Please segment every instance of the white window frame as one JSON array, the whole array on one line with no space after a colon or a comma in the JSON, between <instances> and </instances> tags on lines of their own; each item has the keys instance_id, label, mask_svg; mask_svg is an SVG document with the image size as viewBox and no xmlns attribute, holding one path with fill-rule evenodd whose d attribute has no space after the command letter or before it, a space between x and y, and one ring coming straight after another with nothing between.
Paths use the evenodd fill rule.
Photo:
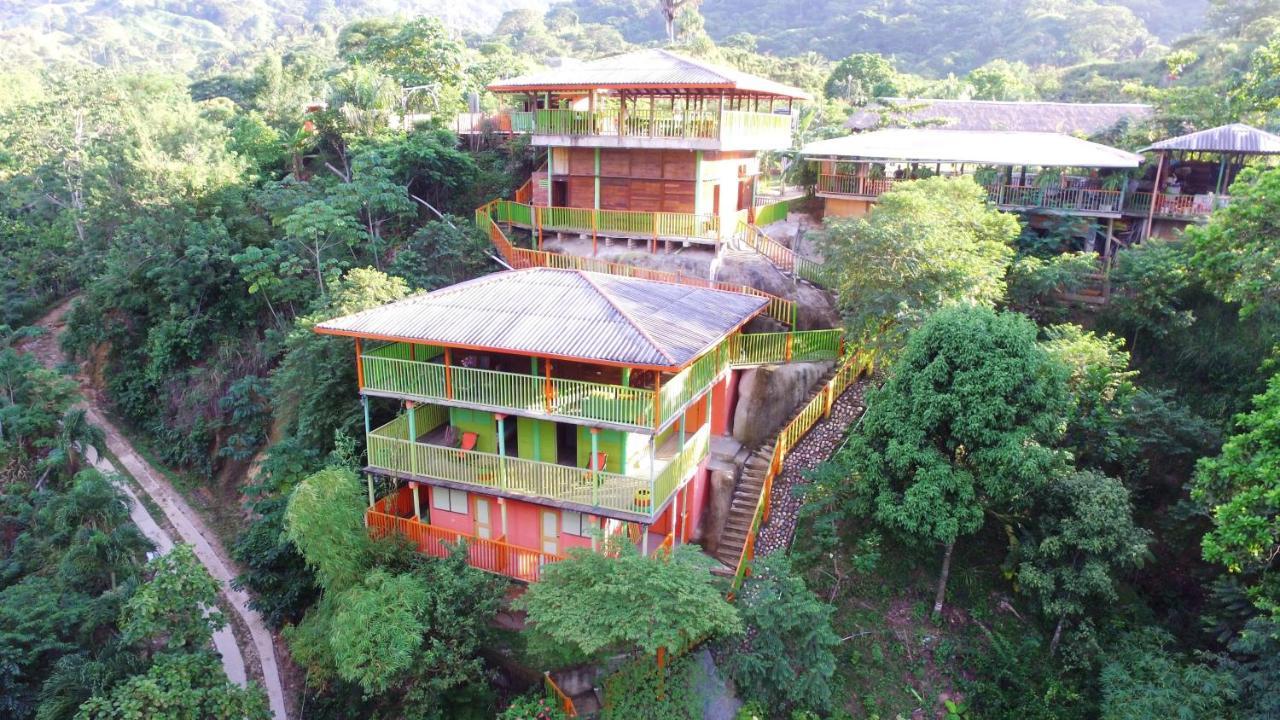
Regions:
<instances>
[{"instance_id":1,"label":"white window frame","mask_svg":"<svg viewBox=\"0 0 1280 720\"><path fill-rule=\"evenodd\" d=\"M469 497L467 492L450 488L437 486L432 489L432 508L439 510L464 515L470 515Z\"/></svg>"},{"instance_id":2,"label":"white window frame","mask_svg":"<svg viewBox=\"0 0 1280 720\"><path fill-rule=\"evenodd\" d=\"M590 515L577 511L561 510L561 530L563 534L571 535L579 537L589 537L595 524L589 522Z\"/></svg>"}]
</instances>

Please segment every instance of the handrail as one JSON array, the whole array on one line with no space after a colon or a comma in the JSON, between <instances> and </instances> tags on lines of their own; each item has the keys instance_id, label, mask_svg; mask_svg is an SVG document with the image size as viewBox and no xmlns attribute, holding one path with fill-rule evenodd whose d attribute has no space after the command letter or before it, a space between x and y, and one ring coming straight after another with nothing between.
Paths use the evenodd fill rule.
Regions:
<instances>
[{"instance_id":1,"label":"handrail","mask_svg":"<svg viewBox=\"0 0 1280 720\"><path fill-rule=\"evenodd\" d=\"M369 467L433 478L489 489L530 495L604 509L649 515L659 508L696 468L709 451L710 429L706 424L686 439L684 447L654 473L642 476L563 465L519 457L424 443L408 437L408 426L398 418L366 435Z\"/></svg>"},{"instance_id":2,"label":"handrail","mask_svg":"<svg viewBox=\"0 0 1280 720\"><path fill-rule=\"evenodd\" d=\"M629 110L624 116L616 106L607 110L578 110L566 108L554 108L525 111L504 110L496 113L461 113L455 119L455 131L459 133L474 133L489 130L548 135L629 137L640 138L714 140L724 142L765 141L771 144L789 145L793 118L788 114L740 110L659 110L651 112L646 109Z\"/></svg>"},{"instance_id":3,"label":"handrail","mask_svg":"<svg viewBox=\"0 0 1280 720\"><path fill-rule=\"evenodd\" d=\"M747 245L762 255L782 272L793 274L818 285L827 286L831 285L831 274L828 268L798 255L794 251L770 237L756 224L739 221L735 237L739 238Z\"/></svg>"},{"instance_id":4,"label":"handrail","mask_svg":"<svg viewBox=\"0 0 1280 720\"><path fill-rule=\"evenodd\" d=\"M788 362L807 362L840 359L843 347L844 330L839 329L788 332L739 334L729 338L729 363L735 367Z\"/></svg>"},{"instance_id":5,"label":"handrail","mask_svg":"<svg viewBox=\"0 0 1280 720\"><path fill-rule=\"evenodd\" d=\"M640 268L635 266L566 254L520 248L511 243L494 217L495 213L506 216L498 218L510 222L511 214L529 210L529 206L502 200L495 200L475 210L477 224L489 234L491 241L508 264L515 269L534 267L551 267L582 270L720 290L751 295L768 299L766 314L783 323L795 327L796 306L793 302L747 285L705 280L672 272Z\"/></svg>"},{"instance_id":6,"label":"handrail","mask_svg":"<svg viewBox=\"0 0 1280 720\"><path fill-rule=\"evenodd\" d=\"M385 511L389 503L380 503L366 510L365 519L370 535L376 539L395 532L409 539L421 553L435 557L448 557L452 546L466 543L469 564L479 569L528 582L538 581L543 565L564 559L564 556L511 544L504 541L480 538L476 536L424 523L412 517L402 517Z\"/></svg>"},{"instance_id":7,"label":"handrail","mask_svg":"<svg viewBox=\"0 0 1280 720\"><path fill-rule=\"evenodd\" d=\"M730 587L728 596L731 601L749 572L749 565L754 556L755 540L761 525L767 521L770 509L772 484L776 476L782 472L787 454L809 431L821 418L829 415L833 403L859 376L872 370L874 357L871 352L855 351L849 355L829 381L823 387L787 424L777 435L756 508Z\"/></svg>"},{"instance_id":8,"label":"handrail","mask_svg":"<svg viewBox=\"0 0 1280 720\"><path fill-rule=\"evenodd\" d=\"M575 705L571 697L566 694L558 685L551 676L550 671L544 671L544 683L549 701L559 706L568 718L574 718L579 716Z\"/></svg>"}]
</instances>

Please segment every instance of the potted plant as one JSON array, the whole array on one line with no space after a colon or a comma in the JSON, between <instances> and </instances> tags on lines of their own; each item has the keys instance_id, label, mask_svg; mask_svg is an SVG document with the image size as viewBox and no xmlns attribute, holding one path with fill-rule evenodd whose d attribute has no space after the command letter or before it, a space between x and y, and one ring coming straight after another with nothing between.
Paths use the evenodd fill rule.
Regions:
<instances>
[{"instance_id":1,"label":"potted plant","mask_svg":"<svg viewBox=\"0 0 1280 720\"><path fill-rule=\"evenodd\" d=\"M1116 172L1104 177L1101 183L1101 188L1106 191L1115 192L1123 191L1128 183L1129 177L1127 173L1123 172ZM1101 197L1099 205L1100 211L1109 212L1115 211L1118 207L1119 201L1119 196L1113 195L1106 195Z\"/></svg>"},{"instance_id":2,"label":"potted plant","mask_svg":"<svg viewBox=\"0 0 1280 720\"><path fill-rule=\"evenodd\" d=\"M998 168L991 166L982 166L975 170L973 177L976 183L985 187L990 187L997 184L1000 179L1000 174Z\"/></svg>"}]
</instances>

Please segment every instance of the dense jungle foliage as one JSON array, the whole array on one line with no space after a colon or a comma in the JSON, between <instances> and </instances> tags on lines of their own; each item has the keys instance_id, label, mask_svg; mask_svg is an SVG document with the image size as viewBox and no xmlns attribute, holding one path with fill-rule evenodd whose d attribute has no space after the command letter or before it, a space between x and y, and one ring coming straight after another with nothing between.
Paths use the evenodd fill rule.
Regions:
<instances>
[{"instance_id":1,"label":"dense jungle foliage","mask_svg":"<svg viewBox=\"0 0 1280 720\"><path fill-rule=\"evenodd\" d=\"M551 669L622 654L646 660L659 648L713 635L717 662L747 703L743 717L909 717L914 710L960 718L1276 717L1280 712L1280 385L1274 359L1280 336L1280 171L1260 162L1231 188L1232 204L1176 240L1148 242L1120 252L1114 271L1115 301L1099 313L1076 313L1050 300L1093 266L987 205L972 182L938 178L905 185L863 220L830 222L819 231L847 329L880 349L885 364L866 414L808 492L800 544L761 564L732 606L708 577L703 556L683 550L668 564L628 555L608 564L588 552L557 565L523 601L532 630L517 634L495 627L504 588L456 558L427 560L391 542L370 542L361 524L363 425L349 343L310 332L316 322L499 269L471 211L523 183L536 161L523 143L461 143L448 127L473 98L493 108L486 83L565 56L588 58L671 42L679 51L794 84L816 95L802 113L795 143L842 134L849 113L882 96L1144 102L1157 109L1152 121L1116 128L1097 139L1133 150L1158 137L1235 121L1280 128L1280 1L794 2L787 0L500 2L113 2L15 2L0 8L0 625L0 716L19 718L114 718L163 701L199 717L265 717L261 693L226 682L208 639L221 622L212 582L186 547L158 556L133 523L120 484L86 460L102 439L79 409L69 367L48 371L18 349L47 310L75 297L62 341L131 435L207 513L244 571L239 581L292 652L307 718L493 717ZM666 718L694 713L700 666L682 660L655 674L641 661L616 667L609 686L663 695ZM619 587L646 598L659 623L620 612ZM765 158L793 182L814 181L791 152ZM523 696L503 717L534 717L540 701ZM660 711L641 702L611 711L621 719Z\"/></svg>"}]
</instances>

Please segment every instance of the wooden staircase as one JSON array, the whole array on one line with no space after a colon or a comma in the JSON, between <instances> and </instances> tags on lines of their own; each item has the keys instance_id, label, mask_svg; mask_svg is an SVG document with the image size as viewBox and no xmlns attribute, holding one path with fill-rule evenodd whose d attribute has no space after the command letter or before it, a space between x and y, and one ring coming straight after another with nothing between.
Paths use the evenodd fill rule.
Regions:
<instances>
[{"instance_id":1,"label":"wooden staircase","mask_svg":"<svg viewBox=\"0 0 1280 720\"><path fill-rule=\"evenodd\" d=\"M778 433L792 421L794 415L779 427L772 437L754 450L748 458L741 471L734 489L730 509L726 519L720 542L714 555L728 570L730 575L737 566L747 540L778 439ZM839 367L839 363L813 384L804 399L796 407L796 416L831 381Z\"/></svg>"}]
</instances>

